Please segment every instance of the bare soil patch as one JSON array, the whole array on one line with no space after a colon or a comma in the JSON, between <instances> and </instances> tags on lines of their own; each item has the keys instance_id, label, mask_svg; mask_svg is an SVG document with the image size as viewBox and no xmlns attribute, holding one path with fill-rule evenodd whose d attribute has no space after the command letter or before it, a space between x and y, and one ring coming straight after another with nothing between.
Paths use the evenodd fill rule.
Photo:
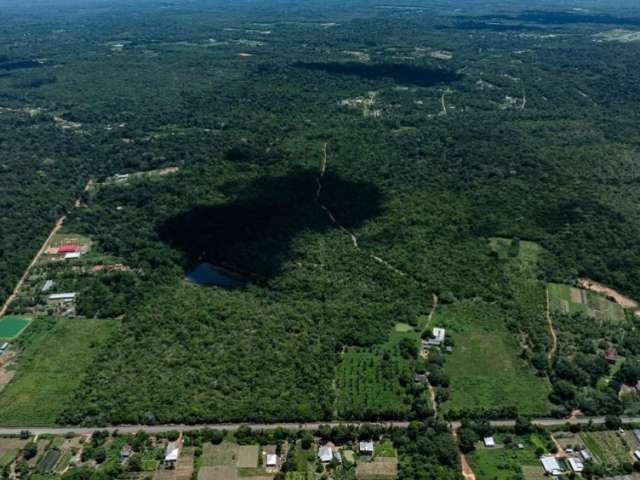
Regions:
<instances>
[{"instance_id":1,"label":"bare soil patch","mask_svg":"<svg viewBox=\"0 0 640 480\"><path fill-rule=\"evenodd\" d=\"M579 279L579 285L583 288L605 295L626 309L638 309L640 306L636 301L600 283L587 279Z\"/></svg>"}]
</instances>

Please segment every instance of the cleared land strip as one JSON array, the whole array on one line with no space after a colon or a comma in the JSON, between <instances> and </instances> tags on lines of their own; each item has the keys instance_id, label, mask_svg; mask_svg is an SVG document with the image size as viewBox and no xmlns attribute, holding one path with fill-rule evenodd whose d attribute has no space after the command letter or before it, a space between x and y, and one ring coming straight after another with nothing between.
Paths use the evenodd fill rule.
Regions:
<instances>
[{"instance_id":1,"label":"cleared land strip","mask_svg":"<svg viewBox=\"0 0 640 480\"><path fill-rule=\"evenodd\" d=\"M28 431L34 435L50 434L55 435L62 435L70 433L83 434L89 434L97 430L107 430L111 432L117 431L121 433L134 433L140 431L144 431L148 433L160 433L170 431L177 431L182 432L209 429L216 429L224 431L232 431L242 427L248 427L255 430L271 430L281 428L293 430L318 430L320 426L327 425L331 427L349 425L357 427L368 425L379 425L385 427L407 428L411 422L403 421L381 422L333 421L329 422L287 423L235 423L213 424L196 424L192 425L178 424L148 425L131 425L96 427L92 428L67 426L63 427L0 427L0 435L16 435L23 431ZM567 419L541 418L532 420L532 424L543 427L548 427L570 425L605 424L605 417L580 417ZM496 420L488 422L494 427L515 427L515 420ZM621 417L623 424L640 424L640 417ZM452 430L460 429L461 422L450 422Z\"/></svg>"},{"instance_id":2,"label":"cleared land strip","mask_svg":"<svg viewBox=\"0 0 640 480\"><path fill-rule=\"evenodd\" d=\"M53 228L45 241L19 280L11 295L8 298L0 310L0 318L4 315L11 304L18 295L23 285L31 270L38 261L46 249L47 246L57 232L62 228L66 216L61 216L56 222Z\"/></svg>"}]
</instances>

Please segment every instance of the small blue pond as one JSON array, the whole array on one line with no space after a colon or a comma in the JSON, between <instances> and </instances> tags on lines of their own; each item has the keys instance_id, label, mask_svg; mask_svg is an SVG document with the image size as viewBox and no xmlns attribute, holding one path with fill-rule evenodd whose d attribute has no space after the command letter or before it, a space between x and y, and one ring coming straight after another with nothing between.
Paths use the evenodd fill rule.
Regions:
<instances>
[{"instance_id":1,"label":"small blue pond","mask_svg":"<svg viewBox=\"0 0 640 480\"><path fill-rule=\"evenodd\" d=\"M243 286L245 282L238 278L224 273L215 267L208 263L203 262L197 265L192 271L187 274L187 278L191 281L200 285L213 286L218 286L226 288L237 288Z\"/></svg>"}]
</instances>

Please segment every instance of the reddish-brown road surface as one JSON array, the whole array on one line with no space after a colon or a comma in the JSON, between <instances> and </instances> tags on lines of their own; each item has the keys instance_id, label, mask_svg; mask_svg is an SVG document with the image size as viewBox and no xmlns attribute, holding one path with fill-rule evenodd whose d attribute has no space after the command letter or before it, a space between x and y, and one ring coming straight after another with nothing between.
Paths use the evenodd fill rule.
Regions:
<instances>
[{"instance_id":1,"label":"reddish-brown road surface","mask_svg":"<svg viewBox=\"0 0 640 480\"><path fill-rule=\"evenodd\" d=\"M63 225L65 218L63 215L56 222L49 235L19 280L11 295L9 296L0 310L0 318L4 315L11 304L18 295L23 285L31 270L35 265L43 254L52 238L60 229Z\"/></svg>"}]
</instances>

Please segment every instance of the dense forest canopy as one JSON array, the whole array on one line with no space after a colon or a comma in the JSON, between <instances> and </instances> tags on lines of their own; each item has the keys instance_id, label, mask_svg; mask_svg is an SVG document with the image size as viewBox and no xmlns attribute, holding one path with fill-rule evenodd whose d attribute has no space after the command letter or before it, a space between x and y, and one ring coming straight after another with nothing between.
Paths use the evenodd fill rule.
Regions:
<instances>
[{"instance_id":1,"label":"dense forest canopy","mask_svg":"<svg viewBox=\"0 0 640 480\"><path fill-rule=\"evenodd\" d=\"M550 281L570 283L587 276L640 300L639 86L640 12L631 2L584 2L584 11L555 2L387 2L215 2L96 2L79 7L69 0L43 11L44 2L6 5L0 39L0 297L6 299L57 218L66 214L65 230L92 238L95 250L127 266L127 271L74 278L60 272L59 284L80 291L79 314L85 317L119 317L123 323L104 344L58 421L66 423L328 420L338 415L333 380L344 354L396 356L398 369L420 369L418 356L388 335L397 324L421 328L436 298L445 303L480 301L495 305L497 319L525 338L522 356L556 385L570 375L544 363L550 346L542 313L543 289L533 293L538 305L530 310L520 291ZM543 249L536 271L515 276L512 262L498 255L489 240L496 237L533 241ZM246 281L241 289L194 286L184 277L202 261L225 269ZM399 396L407 403L392 414L412 419L431 415L422 391L403 378ZM582 401L599 411L621 407L605 393ZM555 402L572 407L576 396L561 399L555 389ZM576 361L573 349L560 349L570 363ZM135 176L172 167L171 174ZM117 175L131 174L124 183L110 181Z\"/></svg>"}]
</instances>

